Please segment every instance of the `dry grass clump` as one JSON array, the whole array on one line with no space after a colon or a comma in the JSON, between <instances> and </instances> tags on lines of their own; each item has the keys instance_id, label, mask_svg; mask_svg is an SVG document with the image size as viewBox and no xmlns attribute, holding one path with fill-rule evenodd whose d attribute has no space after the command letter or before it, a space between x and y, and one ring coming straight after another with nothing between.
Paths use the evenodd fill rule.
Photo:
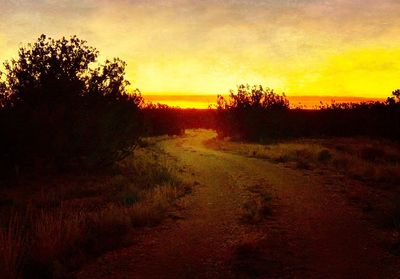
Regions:
<instances>
[{"instance_id":1,"label":"dry grass clump","mask_svg":"<svg viewBox=\"0 0 400 279\"><path fill-rule=\"evenodd\" d=\"M71 245L76 245L83 232L83 227L84 215L75 213L70 215L61 208L57 210L49 211L41 210L36 219L32 221L32 229L34 241L32 249L36 259L43 260L45 262L54 258L68 250Z\"/></svg>"},{"instance_id":2,"label":"dry grass clump","mask_svg":"<svg viewBox=\"0 0 400 279\"><path fill-rule=\"evenodd\" d=\"M266 191L261 185L254 185L248 188L248 190L250 193L249 199L242 205L242 214L241 219L244 223L251 224L257 224L261 222L266 218L272 214L272 210L271 205L272 196L268 193Z\"/></svg>"},{"instance_id":3,"label":"dry grass clump","mask_svg":"<svg viewBox=\"0 0 400 279\"><path fill-rule=\"evenodd\" d=\"M255 198L246 202L242 207L243 211L242 220L244 223L253 224L257 224L264 220L265 218L271 214L271 209L266 201L261 198Z\"/></svg>"},{"instance_id":4,"label":"dry grass clump","mask_svg":"<svg viewBox=\"0 0 400 279\"><path fill-rule=\"evenodd\" d=\"M87 260L103 253L130 244L129 232L136 227L156 225L164 218L171 204L181 197L190 192L190 186L179 178L176 163L154 144L147 144L145 148L138 148L132 157L125 159L112 172L99 176L87 176L76 178L58 178L39 186L33 184L28 187L3 189L4 203L0 203L0 268L2 278L42 278L67 277Z\"/></svg>"},{"instance_id":5,"label":"dry grass clump","mask_svg":"<svg viewBox=\"0 0 400 279\"><path fill-rule=\"evenodd\" d=\"M147 192L145 196L142 201L133 205L127 209L130 217L131 223L135 226L142 226L144 225L149 226L157 224L161 220L165 217L166 210L173 201L181 197L187 193L187 188L177 187L173 185L161 185Z\"/></svg>"}]
</instances>

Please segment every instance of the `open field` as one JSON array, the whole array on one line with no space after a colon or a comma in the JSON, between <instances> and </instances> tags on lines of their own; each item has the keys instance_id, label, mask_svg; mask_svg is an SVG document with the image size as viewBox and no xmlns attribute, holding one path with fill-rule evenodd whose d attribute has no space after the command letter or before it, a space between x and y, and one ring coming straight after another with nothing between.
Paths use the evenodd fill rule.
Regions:
<instances>
[{"instance_id":1,"label":"open field","mask_svg":"<svg viewBox=\"0 0 400 279\"><path fill-rule=\"evenodd\" d=\"M304 168L289 160L279 163L249 154L237 149L240 144L214 141L215 133L210 131L198 130L187 132L186 136L170 138L159 143L165 151L183 165L182 175L193 180L195 187L184 209L179 210L174 220L170 219L159 226L146 230L145 234L137 235L137 241L131 246L110 252L88 265L79 272L79 278L277 278L399 278L400 260L398 256L399 240L398 214L391 202L399 190L395 187L377 187L329 167L315 166ZM332 157L321 155L326 161L334 160L336 154L329 148ZM324 143L314 142L325 147L315 150L316 154L326 154L319 152L328 148ZM296 143L296 147L312 149L301 143ZM248 145L245 150L261 147Z\"/></svg>"}]
</instances>

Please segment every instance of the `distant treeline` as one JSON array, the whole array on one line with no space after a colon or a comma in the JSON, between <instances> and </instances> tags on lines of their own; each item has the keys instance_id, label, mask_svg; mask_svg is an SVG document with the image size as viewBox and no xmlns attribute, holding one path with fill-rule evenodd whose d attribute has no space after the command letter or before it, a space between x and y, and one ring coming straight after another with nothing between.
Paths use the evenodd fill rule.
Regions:
<instances>
[{"instance_id":1,"label":"distant treeline","mask_svg":"<svg viewBox=\"0 0 400 279\"><path fill-rule=\"evenodd\" d=\"M161 104L148 104L142 107L142 111L144 123L144 135L148 136L169 135L182 135L186 129L194 129L198 128L211 129L215 129L215 117L216 111L212 109L184 109L171 107Z\"/></svg>"},{"instance_id":2,"label":"distant treeline","mask_svg":"<svg viewBox=\"0 0 400 279\"><path fill-rule=\"evenodd\" d=\"M360 136L377 137L400 140L400 90L393 91L393 97L388 98L386 102L344 103L327 105L323 105L318 109L313 110L295 109L289 109L289 102L285 96L276 94L273 90L259 86L239 85L236 93L232 91L228 99L219 95L217 108L216 129L220 137L228 137L253 141L271 140L304 137L339 137Z\"/></svg>"}]
</instances>

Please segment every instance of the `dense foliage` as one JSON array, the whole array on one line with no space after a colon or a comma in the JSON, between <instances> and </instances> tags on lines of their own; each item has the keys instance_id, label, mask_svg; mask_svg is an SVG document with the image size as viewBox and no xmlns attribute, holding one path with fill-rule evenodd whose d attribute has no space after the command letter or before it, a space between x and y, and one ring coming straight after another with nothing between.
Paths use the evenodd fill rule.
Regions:
<instances>
[{"instance_id":1,"label":"dense foliage","mask_svg":"<svg viewBox=\"0 0 400 279\"><path fill-rule=\"evenodd\" d=\"M217 131L220 137L228 136L250 140L258 140L265 137L275 137L280 135L285 131L281 131L282 118L289 109L289 103L284 94L280 96L270 89L259 86L239 85L237 92L231 91L228 101L223 96L218 96L217 109Z\"/></svg>"},{"instance_id":2,"label":"dense foliage","mask_svg":"<svg viewBox=\"0 0 400 279\"><path fill-rule=\"evenodd\" d=\"M144 131L146 136L171 135L182 135L186 129L196 129L200 128L207 129L215 129L215 110L211 109L183 109L160 104L148 104L142 107L142 110L144 122Z\"/></svg>"},{"instance_id":3,"label":"dense foliage","mask_svg":"<svg viewBox=\"0 0 400 279\"><path fill-rule=\"evenodd\" d=\"M182 120L181 109L177 108L170 107L166 105L160 104L150 104L145 105L142 109L144 119L145 135L149 136L170 135L180 135L184 133L183 118Z\"/></svg>"},{"instance_id":4,"label":"dense foliage","mask_svg":"<svg viewBox=\"0 0 400 279\"><path fill-rule=\"evenodd\" d=\"M3 170L17 172L22 169L62 169L91 168L108 165L124 157L136 143L141 131L140 111L139 107L142 101L140 93L128 94L127 89L129 82L124 78L126 64L118 59L108 60L102 65L94 65L99 54L97 50L76 37L55 40L42 35L35 43L19 49L18 58L5 63L5 70L0 79L0 125L1 129L0 146L0 163Z\"/></svg>"},{"instance_id":5,"label":"dense foliage","mask_svg":"<svg viewBox=\"0 0 400 279\"><path fill-rule=\"evenodd\" d=\"M255 141L299 137L366 136L387 138L400 141L400 113L399 90L394 91L392 97L385 102L345 103L326 105L316 110L290 109L288 100L283 96L278 95L272 90L257 86L252 87L240 85L236 93L232 91L228 99L219 96L217 110L217 131L220 137L229 137Z\"/></svg>"}]
</instances>

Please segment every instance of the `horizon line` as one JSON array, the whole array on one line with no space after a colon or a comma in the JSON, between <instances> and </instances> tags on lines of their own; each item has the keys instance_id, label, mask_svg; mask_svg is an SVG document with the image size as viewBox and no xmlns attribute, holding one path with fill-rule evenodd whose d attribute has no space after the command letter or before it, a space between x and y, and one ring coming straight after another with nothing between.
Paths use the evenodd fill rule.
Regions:
<instances>
[{"instance_id":1,"label":"horizon line","mask_svg":"<svg viewBox=\"0 0 400 279\"><path fill-rule=\"evenodd\" d=\"M174 107L202 109L206 109L217 104L217 95L204 94L204 95L195 94L177 95L172 95L160 94L158 95L142 94L144 100L153 103L163 104ZM334 103L359 103L366 102L385 101L387 98L373 97L342 96L286 96L291 107L300 107L308 109L313 109L323 105L328 105ZM229 95L227 94L221 96L227 97Z\"/></svg>"},{"instance_id":2,"label":"horizon line","mask_svg":"<svg viewBox=\"0 0 400 279\"><path fill-rule=\"evenodd\" d=\"M204 101L213 99L213 103L215 101L218 95L225 97L229 96L229 94L214 94L216 95L208 94L192 94L194 93L188 94L152 94L142 93L142 95L146 100L146 98L150 99L167 100L171 101L175 100L188 101L197 101L202 100ZM331 95L285 95L289 100L311 100L320 99L324 101L329 100L335 101L333 99L342 100L357 100L361 101L363 100L382 101L386 100L390 96L384 97L377 97L355 96Z\"/></svg>"}]
</instances>

